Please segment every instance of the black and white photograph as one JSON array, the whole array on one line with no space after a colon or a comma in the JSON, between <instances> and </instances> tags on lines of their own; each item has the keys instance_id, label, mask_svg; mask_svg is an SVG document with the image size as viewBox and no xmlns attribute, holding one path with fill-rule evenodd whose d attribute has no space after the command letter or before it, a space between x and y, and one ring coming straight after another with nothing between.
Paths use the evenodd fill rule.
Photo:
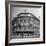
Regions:
<instances>
[{"instance_id":1,"label":"black and white photograph","mask_svg":"<svg viewBox=\"0 0 46 46\"><path fill-rule=\"evenodd\" d=\"M8 44L11 44L9 45L14 44L12 45L17 44L24 44L22 43L27 44L28 44L31 43L29 44L36 43L44 43L45 41L44 37L45 39L45 31L44 26L45 28L44 21L45 13L44 15L45 10L44 12L45 8L44 5L46 4L42 3L37 2L39 3L35 2L34 3L32 2L23 2L19 1L21 2L17 1L19 2L10 2L7 4L8 6L7 5L8 9L6 9L8 13L7 12L8 16L7 14L8 20L7 18L8 22L7 20L8 24L8 31L7 35L8 39ZM7 32L7 31L6 30L6 32Z\"/></svg>"}]
</instances>

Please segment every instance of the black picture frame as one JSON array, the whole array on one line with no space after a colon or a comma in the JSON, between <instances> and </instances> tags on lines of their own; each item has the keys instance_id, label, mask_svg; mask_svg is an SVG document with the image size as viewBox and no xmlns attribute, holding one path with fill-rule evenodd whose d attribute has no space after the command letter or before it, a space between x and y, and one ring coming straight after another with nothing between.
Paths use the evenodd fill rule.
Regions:
<instances>
[{"instance_id":1,"label":"black picture frame","mask_svg":"<svg viewBox=\"0 0 46 46\"><path fill-rule=\"evenodd\" d=\"M45 42L45 3L43 2L32 2L20 1L7 1L5 2L6 14L6 33L5 42L5 46L12 45L19 45L32 44L44 44ZM8 20L9 22L8 17L8 5L10 2L17 3L21 3L32 4L36 4L43 5L43 41L36 42L32 42L20 43L14 43L8 44ZM23 7L23 6L22 5L22 7ZM27 7L27 6L26 5L26 7ZM29 5L29 7L30 7L30 6ZM32 5L32 7L33 7L33 6ZM34 5L34 7L35 7L35 6Z\"/></svg>"}]
</instances>

